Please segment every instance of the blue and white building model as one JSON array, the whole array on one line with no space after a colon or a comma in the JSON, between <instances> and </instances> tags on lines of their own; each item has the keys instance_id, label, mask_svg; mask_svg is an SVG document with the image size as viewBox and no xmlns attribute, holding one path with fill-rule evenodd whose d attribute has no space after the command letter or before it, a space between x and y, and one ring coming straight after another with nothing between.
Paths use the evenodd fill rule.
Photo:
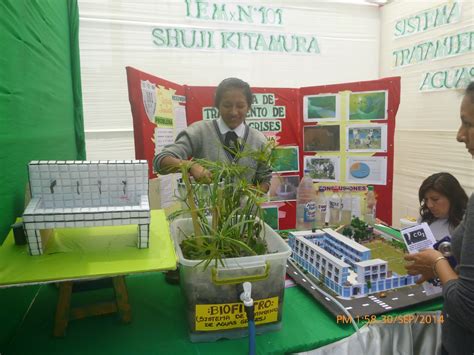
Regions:
<instances>
[{"instance_id":1,"label":"blue and white building model","mask_svg":"<svg viewBox=\"0 0 474 355\"><path fill-rule=\"evenodd\" d=\"M417 278L409 275L400 275L388 269L388 262L383 259L371 259L371 250L349 238L331 229L324 229L315 231L297 231L289 233L289 245L293 251L292 257L299 265L324 283L329 288L341 297L345 298L366 296L373 293L407 286L415 284Z\"/></svg>"}]
</instances>

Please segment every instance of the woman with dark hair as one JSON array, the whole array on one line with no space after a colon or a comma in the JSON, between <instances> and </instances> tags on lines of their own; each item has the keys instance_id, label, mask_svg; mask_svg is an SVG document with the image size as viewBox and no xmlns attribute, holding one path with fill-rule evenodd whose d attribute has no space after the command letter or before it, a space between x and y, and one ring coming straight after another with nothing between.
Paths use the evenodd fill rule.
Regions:
<instances>
[{"instance_id":1,"label":"woman with dark hair","mask_svg":"<svg viewBox=\"0 0 474 355\"><path fill-rule=\"evenodd\" d=\"M440 172L432 175L425 179L419 189L420 213L420 217L419 222L427 222L436 239L439 240L447 236L451 237L452 234L461 221L465 211L468 199L467 195L457 179L452 175L446 172Z\"/></svg>"},{"instance_id":2,"label":"woman with dark hair","mask_svg":"<svg viewBox=\"0 0 474 355\"><path fill-rule=\"evenodd\" d=\"M418 284L433 278L439 278L443 286L443 295L444 299L442 333L442 354L474 354L474 193L469 199L464 217L453 233L451 245L452 253L457 262L457 267L453 269L447 259L436 249L427 249L415 254L406 255L405 259L411 263L405 266L410 275L421 275ZM457 134L457 141L464 143L470 155L474 158L474 82L471 82L467 88L461 104L460 112L461 124Z\"/></svg>"},{"instance_id":3,"label":"woman with dark hair","mask_svg":"<svg viewBox=\"0 0 474 355\"><path fill-rule=\"evenodd\" d=\"M271 174L270 166L257 162L249 157L240 157L233 153L231 148L245 147L251 150L261 150L268 142L263 134L245 123L245 119L250 109L252 101L252 94L249 84L237 78L227 78L218 85L215 95L215 106L219 111L220 117L216 120L205 120L196 122L178 134L174 143L166 146L154 159L153 163L156 171L160 174L167 174L180 171L182 165L188 166L190 174L198 181L204 181L210 178L210 172L196 162L190 162L189 158L199 158L214 161L224 161L229 160L237 164L248 167L246 174L243 178L255 185L263 192L267 192L270 186Z\"/></svg>"}]
</instances>

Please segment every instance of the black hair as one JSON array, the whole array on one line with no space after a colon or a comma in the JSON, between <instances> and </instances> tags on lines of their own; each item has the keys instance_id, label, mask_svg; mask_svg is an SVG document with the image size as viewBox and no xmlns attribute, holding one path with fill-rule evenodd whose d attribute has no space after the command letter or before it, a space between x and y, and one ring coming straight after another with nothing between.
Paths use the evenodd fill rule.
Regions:
<instances>
[{"instance_id":1,"label":"black hair","mask_svg":"<svg viewBox=\"0 0 474 355\"><path fill-rule=\"evenodd\" d=\"M218 86L216 90L215 95L214 104L216 108L218 108L222 99L224 92L230 89L240 89L244 95L248 104L249 108L251 107L253 94L248 83L240 79L236 78L227 78L222 81Z\"/></svg>"},{"instance_id":2,"label":"black hair","mask_svg":"<svg viewBox=\"0 0 474 355\"><path fill-rule=\"evenodd\" d=\"M420 213L422 221L430 224L436 220L436 218L425 204L425 196L428 191L432 190L446 197L449 201L450 205L448 219L449 225L454 228L458 226L461 221L467 207L468 197L458 180L452 175L446 172L441 172L432 175L425 179L421 185L418 192L420 205Z\"/></svg>"},{"instance_id":3,"label":"black hair","mask_svg":"<svg viewBox=\"0 0 474 355\"><path fill-rule=\"evenodd\" d=\"M465 91L465 96L469 96L471 100L472 103L474 103L474 81L471 81L469 85L467 87Z\"/></svg>"}]
</instances>

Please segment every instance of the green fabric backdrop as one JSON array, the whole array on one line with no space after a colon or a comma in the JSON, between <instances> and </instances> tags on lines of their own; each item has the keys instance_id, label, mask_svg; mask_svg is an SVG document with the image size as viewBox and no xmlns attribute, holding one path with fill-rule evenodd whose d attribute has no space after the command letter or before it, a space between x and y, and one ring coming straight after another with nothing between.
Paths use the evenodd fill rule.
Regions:
<instances>
[{"instance_id":1,"label":"green fabric backdrop","mask_svg":"<svg viewBox=\"0 0 474 355\"><path fill-rule=\"evenodd\" d=\"M54 0L1 0L0 5L0 243L8 233L10 224L23 212L25 188L28 180L26 164L32 160L62 160L85 159L85 150L78 37L79 31L79 20L77 0L58 1Z\"/></svg>"}]
</instances>

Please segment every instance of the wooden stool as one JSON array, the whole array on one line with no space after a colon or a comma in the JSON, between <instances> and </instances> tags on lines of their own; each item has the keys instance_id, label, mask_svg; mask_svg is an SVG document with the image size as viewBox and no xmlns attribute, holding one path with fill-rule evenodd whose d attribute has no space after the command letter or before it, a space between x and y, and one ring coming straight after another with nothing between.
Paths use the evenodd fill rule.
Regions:
<instances>
[{"instance_id":1,"label":"wooden stool","mask_svg":"<svg viewBox=\"0 0 474 355\"><path fill-rule=\"evenodd\" d=\"M80 284L73 281L68 281L60 283L59 288L59 296L56 311L53 335L57 337L64 337L69 320L80 319L93 316L115 313L119 313L120 318L123 323L127 323L131 322L131 309L128 298L128 294L124 278L124 276L117 276L115 277L96 280L91 282L99 281L103 285L87 287L81 287ZM74 308L70 308L72 292L85 291L105 287L113 287L115 295L115 299L111 301L107 301ZM110 284L110 278L113 283ZM106 284L109 280L109 285ZM83 284L88 285L87 282Z\"/></svg>"}]
</instances>

